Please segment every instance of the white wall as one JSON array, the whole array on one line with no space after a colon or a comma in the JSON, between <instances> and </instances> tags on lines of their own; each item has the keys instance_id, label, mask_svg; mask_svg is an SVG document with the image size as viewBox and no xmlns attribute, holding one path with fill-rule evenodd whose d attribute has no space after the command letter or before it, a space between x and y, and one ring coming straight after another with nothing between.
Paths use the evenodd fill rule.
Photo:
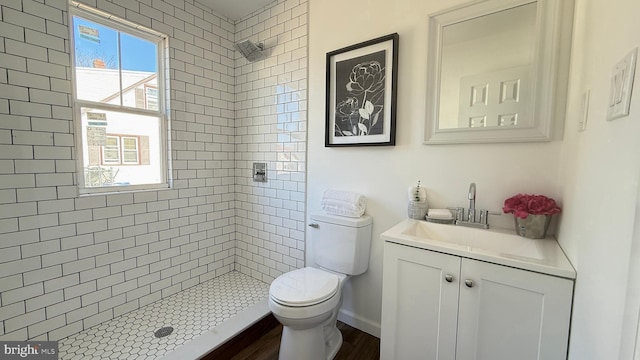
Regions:
<instances>
[{"instance_id":1,"label":"white wall","mask_svg":"<svg viewBox=\"0 0 640 360\"><path fill-rule=\"evenodd\" d=\"M323 1L310 3L309 151L308 204L310 211L317 210L322 190L331 187L361 191L369 197L368 213L375 218L373 245L369 273L354 279L346 292L345 308L373 332L379 321L382 249L378 234L405 217L405 188L420 178L428 190L432 206L465 205L466 184L472 180L478 184L478 206L498 210L504 198L518 191L542 193L557 198L563 207L558 239L578 271L570 347L570 359L613 359L630 354L635 335L621 330L633 328L635 319L624 319L626 303L628 316L637 314L638 294L626 285L637 286L637 258L630 267L630 252L638 247L638 235L633 236L640 167L638 160L640 152L640 96L634 91L629 117L607 122L605 118L611 72L614 64L640 42L640 24L635 17L640 11L639 1L577 0L570 80L570 91L564 140L559 142L532 144L425 146L420 143L424 111L427 14L454 4L439 4L435 1L405 1L390 3L382 1L354 2ZM346 149L324 148L322 135L324 130L324 54L329 51L392 32L400 33L397 146L390 148L358 148ZM591 89L588 131L577 133L582 93L587 89ZM640 80L639 70L635 75L636 91Z\"/></svg>"},{"instance_id":2,"label":"white wall","mask_svg":"<svg viewBox=\"0 0 640 360\"><path fill-rule=\"evenodd\" d=\"M629 259L630 263L629 270L629 278L627 284L625 307L623 317L622 338L620 348L620 359L631 359L636 352L640 356L640 330L639 326L640 318L640 190L636 196L635 221L631 251L629 253ZM640 181L639 183L639 191L640 189Z\"/></svg>"},{"instance_id":3,"label":"white wall","mask_svg":"<svg viewBox=\"0 0 640 360\"><path fill-rule=\"evenodd\" d=\"M562 142L519 144L445 145L422 145L422 138L425 115L426 79L427 19L429 14L461 2L423 1L401 0L392 3L383 0L353 1L326 0L310 2L309 21L309 67L308 186L307 205L309 212L318 211L322 193L326 187L357 191L368 197L367 213L374 218L373 241L368 272L351 280L345 289L344 314L354 314L354 319L344 319L373 334L379 334L381 302L382 250L383 244L378 235L407 216L406 207L407 203L406 188L419 180L427 189L431 207L468 206L467 193L470 181L477 184L477 207L500 211L504 199L518 192L541 193L560 200L561 188L558 179ZM399 60L396 147L324 148L325 67L325 54L330 51L394 32L399 32ZM513 226L509 216L493 217L489 221L504 226ZM312 255L309 247L306 257L310 263Z\"/></svg>"},{"instance_id":4,"label":"white wall","mask_svg":"<svg viewBox=\"0 0 640 360\"><path fill-rule=\"evenodd\" d=\"M640 23L636 20L640 10L640 2L633 0L608 1L604 0L577 0L576 5L575 35L571 67L568 114L563 145L560 179L564 209L559 235L560 243L577 269L578 276L576 284L570 350L570 359L617 359L621 338L625 338L627 346L623 353L629 354L630 332L622 333L628 277L637 278L638 266L630 267L637 196L640 173L640 91L640 71L636 70L630 116L612 121L606 121L606 109L610 88L610 78L614 64L632 49L640 44ZM582 95L587 88L591 90L587 132L581 133L576 132ZM630 304L637 306L637 294L630 292ZM637 313L637 309L629 309L628 313ZM636 234L635 252L638 247Z\"/></svg>"}]
</instances>

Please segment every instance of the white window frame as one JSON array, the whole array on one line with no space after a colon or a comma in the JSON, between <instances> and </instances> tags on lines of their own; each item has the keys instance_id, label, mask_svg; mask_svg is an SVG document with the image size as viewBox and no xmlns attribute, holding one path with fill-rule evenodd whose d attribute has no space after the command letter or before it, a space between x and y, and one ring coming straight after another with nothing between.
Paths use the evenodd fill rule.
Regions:
<instances>
[{"instance_id":1,"label":"white window frame","mask_svg":"<svg viewBox=\"0 0 640 360\"><path fill-rule=\"evenodd\" d=\"M164 77L169 73L167 67L168 51L168 37L163 34L118 18L75 1L70 1L69 12L69 18L72 85L72 96L76 134L77 181L79 194L95 194L159 189L170 188L169 139L168 132L169 124L167 91L165 87L169 79ZM122 105L115 105L77 99L76 78L75 71L76 67L75 62L74 16L82 18L143 39L157 44L157 51L158 67L157 76L158 110L152 110L129 107ZM154 184L125 185L114 185L98 187L86 187L85 184L81 111L82 107L100 110L124 112L136 115L142 115L158 117L160 124L160 155L161 179L160 183ZM119 138L121 165L134 165L124 163L121 140ZM119 94L122 98L122 90ZM139 152L139 142L137 144Z\"/></svg>"}]
</instances>

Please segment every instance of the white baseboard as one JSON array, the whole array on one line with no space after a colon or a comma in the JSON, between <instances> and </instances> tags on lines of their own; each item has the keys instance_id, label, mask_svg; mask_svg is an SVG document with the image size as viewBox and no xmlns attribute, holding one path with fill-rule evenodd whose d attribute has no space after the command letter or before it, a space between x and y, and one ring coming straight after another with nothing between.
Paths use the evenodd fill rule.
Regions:
<instances>
[{"instance_id":1,"label":"white baseboard","mask_svg":"<svg viewBox=\"0 0 640 360\"><path fill-rule=\"evenodd\" d=\"M340 309L337 319L348 325L358 329L378 338L380 338L381 329L380 327L380 323L374 322L370 320L357 315L350 311Z\"/></svg>"}]
</instances>

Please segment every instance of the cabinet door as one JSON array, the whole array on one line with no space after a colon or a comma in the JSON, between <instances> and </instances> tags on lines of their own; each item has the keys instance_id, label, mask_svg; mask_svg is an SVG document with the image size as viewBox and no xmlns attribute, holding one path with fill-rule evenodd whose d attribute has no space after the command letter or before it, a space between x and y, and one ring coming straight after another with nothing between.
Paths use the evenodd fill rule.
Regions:
<instances>
[{"instance_id":1,"label":"cabinet door","mask_svg":"<svg viewBox=\"0 0 640 360\"><path fill-rule=\"evenodd\" d=\"M460 271L460 258L392 243L385 242L384 253L383 289L381 328L381 359L396 360L428 359L455 360L455 349L459 284L458 275ZM446 279L447 274L453 276L450 283Z\"/></svg>"},{"instance_id":2,"label":"cabinet door","mask_svg":"<svg viewBox=\"0 0 640 360\"><path fill-rule=\"evenodd\" d=\"M474 359L479 360L535 360L539 359L550 360L566 359L573 284L570 280L463 258L462 263L459 307L457 355L458 360ZM471 288L465 284L466 279L472 281Z\"/></svg>"}]
</instances>

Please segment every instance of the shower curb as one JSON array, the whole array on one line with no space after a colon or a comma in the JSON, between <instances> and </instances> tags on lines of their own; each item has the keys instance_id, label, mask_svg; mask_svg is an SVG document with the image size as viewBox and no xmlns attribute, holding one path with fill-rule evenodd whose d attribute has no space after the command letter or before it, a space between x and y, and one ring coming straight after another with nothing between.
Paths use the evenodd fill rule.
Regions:
<instances>
[{"instance_id":1,"label":"shower curb","mask_svg":"<svg viewBox=\"0 0 640 360\"><path fill-rule=\"evenodd\" d=\"M174 360L199 359L220 347L229 340L256 323L271 313L268 307L268 298L264 299L253 305L241 311L230 319L174 350L160 359L163 360Z\"/></svg>"}]
</instances>

